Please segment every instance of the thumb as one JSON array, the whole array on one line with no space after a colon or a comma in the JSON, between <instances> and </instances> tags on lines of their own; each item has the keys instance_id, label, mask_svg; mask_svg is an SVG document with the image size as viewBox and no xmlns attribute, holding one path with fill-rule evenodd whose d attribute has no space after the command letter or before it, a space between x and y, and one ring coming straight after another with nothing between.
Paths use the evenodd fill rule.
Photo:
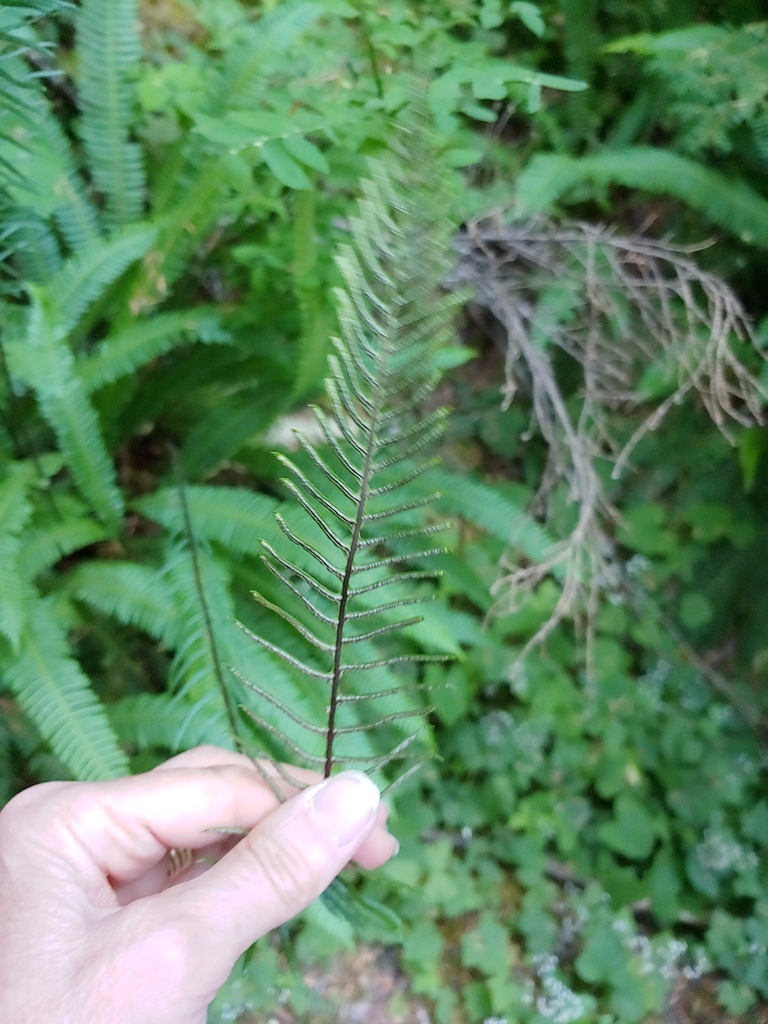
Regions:
<instances>
[{"instance_id":1,"label":"thumb","mask_svg":"<svg viewBox=\"0 0 768 1024\"><path fill-rule=\"evenodd\" d=\"M199 924L201 938L209 952L215 949L225 977L237 957L265 933L282 924L309 905L352 858L374 827L380 796L376 785L360 771L347 771L308 788L265 817L235 848L203 875L161 894L176 905L167 911Z\"/></svg>"}]
</instances>

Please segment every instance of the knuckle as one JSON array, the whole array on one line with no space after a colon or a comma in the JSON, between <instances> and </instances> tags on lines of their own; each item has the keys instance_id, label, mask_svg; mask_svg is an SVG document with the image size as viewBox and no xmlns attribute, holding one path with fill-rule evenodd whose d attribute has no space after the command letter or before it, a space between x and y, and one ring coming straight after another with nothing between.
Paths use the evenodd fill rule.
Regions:
<instances>
[{"instance_id":1,"label":"knuckle","mask_svg":"<svg viewBox=\"0 0 768 1024\"><path fill-rule=\"evenodd\" d=\"M121 961L128 977L136 977L132 967L140 968L150 964L153 977L159 980L167 991L183 990L192 980L201 968L199 948L199 942L195 943L194 938L199 932L196 921L186 921L182 912L171 924L157 926L146 932L140 930L128 939L126 952Z\"/></svg>"},{"instance_id":2,"label":"knuckle","mask_svg":"<svg viewBox=\"0 0 768 1024\"><path fill-rule=\"evenodd\" d=\"M318 879L318 865L313 862L304 850L292 845L285 845L268 836L261 836L251 845L251 851L266 884L274 895L277 904L285 914L286 920L300 912L321 892L325 882Z\"/></svg>"},{"instance_id":3,"label":"knuckle","mask_svg":"<svg viewBox=\"0 0 768 1024\"><path fill-rule=\"evenodd\" d=\"M58 798L64 789L71 790L75 784L69 783L51 782L30 787L17 794L0 809L0 833L4 838L16 836L20 832L25 833L44 818L52 818L59 803Z\"/></svg>"}]
</instances>

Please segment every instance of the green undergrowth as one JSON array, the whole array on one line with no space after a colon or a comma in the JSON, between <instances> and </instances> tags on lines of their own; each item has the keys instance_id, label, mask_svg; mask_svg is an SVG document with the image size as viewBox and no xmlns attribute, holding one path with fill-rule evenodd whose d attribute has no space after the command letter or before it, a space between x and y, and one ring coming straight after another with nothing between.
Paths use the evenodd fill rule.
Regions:
<instances>
[{"instance_id":1,"label":"green undergrowth","mask_svg":"<svg viewBox=\"0 0 768 1024\"><path fill-rule=\"evenodd\" d=\"M305 717L324 716L325 696L235 623L313 665L311 647L251 592L296 617L301 596L285 592L260 556L292 532L306 528L306 516L284 479L286 456L308 480L334 445L316 429L304 451L294 432L312 433L309 403L330 408L324 384L332 337L350 307L338 296L345 277L330 255L346 245L366 178L396 146L415 83L439 154L439 176L453 181L456 224L499 205L549 212L564 208L698 241L716 228L722 243L699 256L744 286L755 321L767 313L759 276L766 231L764 92L759 73L766 32L752 3L730 3L727 26L697 25L695 57L678 70L682 29L700 17L693 5L465 0L331 0L138 5L131 0L33 1L0 10L0 800L37 780L105 778L152 767L170 754L204 742L233 747L232 707L257 699L229 668L270 686L260 729L238 721L249 741L280 757L291 753L271 740L286 707ZM392 591L393 600L430 599L399 631L368 638L364 650L383 689L402 688L359 750L376 760L403 736L396 714L415 713L430 758L391 797L401 855L365 881L349 876L359 912L356 927L321 903L248 954L210 1011L213 1024L275 1009L310 1020L316 1000L301 979L310 965L367 941L389 945L413 995L443 1024L635 1024L658 1021L683 991L713 990L723 1011L743 1019L768 999L766 723L766 428L736 426L733 449L692 400L673 409L660 429L643 438L618 482L601 447L595 466L609 502L594 606L575 605L540 644L529 644L555 612L566 572L559 564L531 589L509 595L501 566L540 566L574 527L574 506L562 481L548 492L552 435L540 426L525 373L508 409L501 406L505 362L498 325L471 304L455 338L430 356L429 372L445 372L435 400L452 404L440 465L405 466L403 533L445 527L446 550L415 566L425 575ZM541 342L575 424L583 399L572 357ZM567 327L571 313L544 275L525 287L524 302L550 301L541 321ZM646 393L632 408L604 408L613 439L628 439L652 406ZM423 251L397 265L417 306ZM754 346L729 338L740 359L768 381ZM397 533L384 557L412 558L409 537ZM310 545L324 557L334 544L318 523ZM364 252L371 224L353 225ZM622 338L621 302L610 337ZM665 312L684 320L674 297Z\"/></svg>"},{"instance_id":2,"label":"green undergrowth","mask_svg":"<svg viewBox=\"0 0 768 1024\"><path fill-rule=\"evenodd\" d=\"M760 499L745 495L739 463L723 439L714 438L687 462L685 479L669 477L660 456L670 444L689 444L702 426L690 409L639 451L636 479L622 488L629 509L617 533L625 571L598 612L587 658L585 636L562 624L521 663L516 655L555 605L558 589L547 582L513 612L486 621L502 543L464 521L452 554L443 558L438 619L462 650L452 667L434 672L433 720L439 757L395 797L392 827L402 846L398 857L366 882L365 892L401 916L401 930L370 927L358 933L323 914L312 913L278 942L257 947L230 997L222 994L215 1021L246 1007L267 1012L261 978L273 971L297 1020L309 1019L317 998L283 954L288 937L302 964L319 963L329 971L336 955L356 948L361 939L399 945L409 999L427 998L437 1021L626 1024L666 1020L668 1006L694 1004L706 992L712 1020L741 1015L768 996L765 953L768 924L765 869L768 825L761 699L753 690L765 653L765 638L745 625L750 615L760 616L761 585L737 597L725 583L744 560L754 560L761 545ZM489 407L456 444L500 459L517 418ZM742 635L725 680L712 665L733 627ZM479 435L505 439L490 450ZM692 645L708 653L699 661Z\"/></svg>"}]
</instances>

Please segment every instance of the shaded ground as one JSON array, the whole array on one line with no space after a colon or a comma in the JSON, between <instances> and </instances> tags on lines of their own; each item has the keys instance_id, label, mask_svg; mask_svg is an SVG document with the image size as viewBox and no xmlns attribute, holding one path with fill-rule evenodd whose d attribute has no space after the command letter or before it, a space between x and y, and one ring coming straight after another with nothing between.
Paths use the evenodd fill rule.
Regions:
<instances>
[{"instance_id":1,"label":"shaded ground","mask_svg":"<svg viewBox=\"0 0 768 1024\"><path fill-rule=\"evenodd\" d=\"M397 950L389 947L364 946L354 952L339 954L332 968L311 969L304 977L309 988L317 997L317 1003L306 1016L298 1016L288 1007L277 1008L266 1015L253 1015L241 1024L374 1024L431 1024L433 1018L429 1002L409 992L407 975L401 969ZM658 1017L649 1018L647 1024L768 1024L768 1004L761 1004L742 1017L733 1017L726 1014L716 1000L714 979L705 978L697 981L680 980L675 986L664 1014ZM481 1024L457 1017L456 1024Z\"/></svg>"}]
</instances>

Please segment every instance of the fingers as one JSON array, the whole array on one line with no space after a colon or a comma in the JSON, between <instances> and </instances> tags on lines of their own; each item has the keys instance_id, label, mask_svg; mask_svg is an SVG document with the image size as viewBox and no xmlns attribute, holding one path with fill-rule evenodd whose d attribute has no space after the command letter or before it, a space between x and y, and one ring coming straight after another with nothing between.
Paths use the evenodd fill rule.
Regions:
<instances>
[{"instance_id":1,"label":"fingers","mask_svg":"<svg viewBox=\"0 0 768 1024\"><path fill-rule=\"evenodd\" d=\"M306 786L321 782L322 776L318 772L290 765L281 765L282 772L278 770L274 762L268 759L253 759L245 755L210 745L203 745L181 753L156 766L154 772L177 767L209 767L228 764L237 764L255 771L262 776L267 775L272 779L281 793L288 798ZM295 780L300 785L291 785L291 780Z\"/></svg>"},{"instance_id":2,"label":"fingers","mask_svg":"<svg viewBox=\"0 0 768 1024\"><path fill-rule=\"evenodd\" d=\"M92 875L94 869L118 888L148 875L145 884L124 894L128 899L158 891L169 883L162 861L170 848L214 849L217 854L227 846L217 828L251 829L280 804L276 796L248 757L213 747L201 747L172 759L160 768L140 776L95 783L53 783L31 788L12 800L0 817L0 831L7 832L9 845L24 847L23 836L35 835L35 857L47 848L55 858L66 857L74 871ZM364 867L376 867L390 857L394 842L386 831L387 808L379 806L370 838L360 848L356 857ZM290 769L308 783L317 781L317 774L299 769ZM17 854L25 862L29 853L20 848ZM12 821L19 815L18 828Z\"/></svg>"},{"instance_id":3,"label":"fingers","mask_svg":"<svg viewBox=\"0 0 768 1024\"><path fill-rule=\"evenodd\" d=\"M36 858L69 862L73 872L92 878L94 870L118 884L137 878L158 863L171 847L204 848L221 839L221 835L209 830L223 825L249 830L279 803L277 798L252 767L232 763L203 768L177 768L103 782L56 786L11 802L3 811L1 825L8 836L7 849L19 847L18 854L24 858L25 837L32 842Z\"/></svg>"},{"instance_id":4,"label":"fingers","mask_svg":"<svg viewBox=\"0 0 768 1024\"><path fill-rule=\"evenodd\" d=\"M208 940L205 947L216 952L228 966L257 939L304 909L323 891L377 827L379 793L372 781L360 772L345 772L306 790L264 818L231 852L203 875L158 896L155 909L165 919L194 920ZM387 837L383 833L369 852L371 861L381 863L393 852L394 840L388 836L389 851L386 855Z\"/></svg>"},{"instance_id":5,"label":"fingers","mask_svg":"<svg viewBox=\"0 0 768 1024\"><path fill-rule=\"evenodd\" d=\"M239 763L226 763L197 768L175 768L117 781L121 784L105 784L99 796L102 817L101 829L89 827L89 834L98 834L98 840L90 846L93 858L117 884L137 877L159 861L170 848L189 848L196 850L213 845L223 838L215 830L222 827L249 830L279 805L278 799L252 766Z\"/></svg>"},{"instance_id":6,"label":"fingers","mask_svg":"<svg viewBox=\"0 0 768 1024\"><path fill-rule=\"evenodd\" d=\"M207 767L234 764L256 771L253 759L244 755L210 745L203 745L178 754L155 768L155 772L170 768L187 767ZM378 809L376 822L381 828L373 831L369 839L364 842L353 858L355 862L368 871L379 867L391 857L397 845L385 828L389 812L389 806L381 802ZM285 781L286 777L310 786L321 781L320 773L307 769L286 765L282 766L285 774L280 776L271 760L262 759L258 763L263 771L275 779L279 789L287 799L301 790L291 786Z\"/></svg>"}]
</instances>

